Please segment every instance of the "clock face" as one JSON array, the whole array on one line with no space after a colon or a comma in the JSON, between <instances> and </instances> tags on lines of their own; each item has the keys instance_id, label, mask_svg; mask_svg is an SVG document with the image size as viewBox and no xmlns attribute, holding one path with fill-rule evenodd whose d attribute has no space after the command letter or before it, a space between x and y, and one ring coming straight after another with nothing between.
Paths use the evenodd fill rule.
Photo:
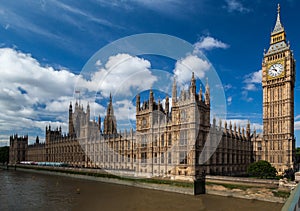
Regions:
<instances>
[{"instance_id":1,"label":"clock face","mask_svg":"<svg viewBox=\"0 0 300 211\"><path fill-rule=\"evenodd\" d=\"M275 77L280 75L283 71L283 65L281 63L278 63L271 65L268 71L268 75L272 77Z\"/></svg>"}]
</instances>

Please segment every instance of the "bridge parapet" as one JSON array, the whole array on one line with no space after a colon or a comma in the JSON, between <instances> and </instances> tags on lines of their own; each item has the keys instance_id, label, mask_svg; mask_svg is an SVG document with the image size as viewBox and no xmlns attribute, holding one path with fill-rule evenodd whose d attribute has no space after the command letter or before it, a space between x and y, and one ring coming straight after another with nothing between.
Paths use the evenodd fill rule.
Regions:
<instances>
[{"instance_id":1,"label":"bridge parapet","mask_svg":"<svg viewBox=\"0 0 300 211\"><path fill-rule=\"evenodd\" d=\"M282 208L282 211L300 211L300 185L299 183L296 187L291 193L289 197Z\"/></svg>"}]
</instances>

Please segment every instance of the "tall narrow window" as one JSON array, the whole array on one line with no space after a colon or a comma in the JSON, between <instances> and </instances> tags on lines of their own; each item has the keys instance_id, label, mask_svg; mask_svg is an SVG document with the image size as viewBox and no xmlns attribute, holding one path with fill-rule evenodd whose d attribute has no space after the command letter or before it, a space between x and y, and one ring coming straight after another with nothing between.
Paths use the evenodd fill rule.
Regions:
<instances>
[{"instance_id":1,"label":"tall narrow window","mask_svg":"<svg viewBox=\"0 0 300 211\"><path fill-rule=\"evenodd\" d=\"M143 134L142 139L141 147L147 147L147 139L145 134L144 136Z\"/></svg>"},{"instance_id":2,"label":"tall narrow window","mask_svg":"<svg viewBox=\"0 0 300 211\"><path fill-rule=\"evenodd\" d=\"M180 113L180 119L182 122L186 121L187 116L186 115L186 111L184 110L183 109Z\"/></svg>"},{"instance_id":3,"label":"tall narrow window","mask_svg":"<svg viewBox=\"0 0 300 211\"><path fill-rule=\"evenodd\" d=\"M155 135L154 142L153 141L153 146L157 146L157 135Z\"/></svg>"},{"instance_id":4,"label":"tall narrow window","mask_svg":"<svg viewBox=\"0 0 300 211\"><path fill-rule=\"evenodd\" d=\"M143 118L142 121L142 128L145 128L147 126L147 122L146 118Z\"/></svg>"},{"instance_id":5,"label":"tall narrow window","mask_svg":"<svg viewBox=\"0 0 300 211\"><path fill-rule=\"evenodd\" d=\"M154 162L156 165L157 161L157 153L154 153Z\"/></svg>"},{"instance_id":6,"label":"tall narrow window","mask_svg":"<svg viewBox=\"0 0 300 211\"><path fill-rule=\"evenodd\" d=\"M179 154L179 160L180 158L179 163L182 164L187 164L187 152L185 151L180 151Z\"/></svg>"},{"instance_id":7,"label":"tall narrow window","mask_svg":"<svg viewBox=\"0 0 300 211\"><path fill-rule=\"evenodd\" d=\"M181 132L180 130L180 139L179 143L181 146L186 145L187 145L187 131L186 130L182 130Z\"/></svg>"},{"instance_id":8,"label":"tall narrow window","mask_svg":"<svg viewBox=\"0 0 300 211\"><path fill-rule=\"evenodd\" d=\"M161 155L161 163L162 165L165 161L164 160L164 152L162 152Z\"/></svg>"},{"instance_id":9,"label":"tall narrow window","mask_svg":"<svg viewBox=\"0 0 300 211\"><path fill-rule=\"evenodd\" d=\"M262 146L261 142L258 142L257 144L257 148L260 152L262 150Z\"/></svg>"},{"instance_id":10,"label":"tall narrow window","mask_svg":"<svg viewBox=\"0 0 300 211\"><path fill-rule=\"evenodd\" d=\"M162 134L161 137L161 145L163 148L164 144L164 134Z\"/></svg>"},{"instance_id":11,"label":"tall narrow window","mask_svg":"<svg viewBox=\"0 0 300 211\"><path fill-rule=\"evenodd\" d=\"M169 134L168 139L168 146L171 146L172 144L172 134Z\"/></svg>"},{"instance_id":12,"label":"tall narrow window","mask_svg":"<svg viewBox=\"0 0 300 211\"><path fill-rule=\"evenodd\" d=\"M171 164L172 162L172 153L170 152L168 152L168 164Z\"/></svg>"},{"instance_id":13,"label":"tall narrow window","mask_svg":"<svg viewBox=\"0 0 300 211\"><path fill-rule=\"evenodd\" d=\"M131 144L129 140L127 140L127 149L130 149L130 146Z\"/></svg>"},{"instance_id":14,"label":"tall narrow window","mask_svg":"<svg viewBox=\"0 0 300 211\"><path fill-rule=\"evenodd\" d=\"M141 153L141 163L147 163L147 154L148 153L145 152Z\"/></svg>"}]
</instances>

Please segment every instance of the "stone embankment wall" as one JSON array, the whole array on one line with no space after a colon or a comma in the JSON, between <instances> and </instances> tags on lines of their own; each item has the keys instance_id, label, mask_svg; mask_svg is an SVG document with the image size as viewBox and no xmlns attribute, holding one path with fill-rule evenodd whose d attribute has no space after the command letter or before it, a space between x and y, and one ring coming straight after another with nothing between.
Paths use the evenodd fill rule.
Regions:
<instances>
[{"instance_id":1,"label":"stone embankment wall","mask_svg":"<svg viewBox=\"0 0 300 211\"><path fill-rule=\"evenodd\" d=\"M208 174L206 181L207 182L206 189L207 194L219 195L221 196L242 198L246 199L267 201L279 203L283 203L287 200L285 198L275 197L273 193L274 189L278 188L278 180L264 180L248 178L229 177L219 176L209 176ZM194 190L191 182L187 187L182 187L174 185L166 184L157 184L139 181L140 178L136 178L136 182L134 178L130 177L130 180L126 180L111 178L92 176L84 175L79 173L89 173L110 174L104 170L98 169L75 168L55 167L44 167L16 165L16 170L54 175L71 177L81 179L86 179L95 181L111 183L136 187L143 188L179 193L191 195L194 195ZM237 188L226 188L221 184L237 185ZM65 172L54 171L56 170L62 170ZM245 188L238 188L239 185ZM78 174L71 173L76 171ZM15 169L11 165L11 169ZM70 173L66 172L70 170ZM161 180L165 180L162 177Z\"/></svg>"},{"instance_id":2,"label":"stone embankment wall","mask_svg":"<svg viewBox=\"0 0 300 211\"><path fill-rule=\"evenodd\" d=\"M80 174L75 174L71 173L75 171L81 173L89 173L110 174L104 170L98 169L76 168L55 167L27 166L17 165L16 170L35 173L40 173L49 175L66 176L79 179L84 179L101 182L111 183L115 184L126 185L136 187L171 192L181 193L183 194L194 195L194 191L192 187L181 187L165 184L159 184L149 183L131 180L132 181L111 178L91 176ZM55 170L59 170L70 171L70 173L64 172L66 173L59 172L53 171ZM44 171L42 170L40 169L44 169ZM140 178L135 178L138 179Z\"/></svg>"},{"instance_id":3,"label":"stone embankment wall","mask_svg":"<svg viewBox=\"0 0 300 211\"><path fill-rule=\"evenodd\" d=\"M206 177L206 181L209 182L225 184L232 184L250 186L272 188L277 188L279 183L279 181L277 180L264 179L260 179L241 177L237 177L219 176L213 176L207 175Z\"/></svg>"}]
</instances>

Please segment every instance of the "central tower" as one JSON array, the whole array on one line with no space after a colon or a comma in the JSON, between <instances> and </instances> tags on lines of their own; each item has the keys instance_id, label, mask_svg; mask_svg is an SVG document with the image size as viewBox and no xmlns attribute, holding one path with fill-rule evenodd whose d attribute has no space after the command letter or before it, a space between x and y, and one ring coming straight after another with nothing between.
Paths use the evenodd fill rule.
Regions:
<instances>
[{"instance_id":1,"label":"central tower","mask_svg":"<svg viewBox=\"0 0 300 211\"><path fill-rule=\"evenodd\" d=\"M264 52L264 56L262 64L262 77L263 99L263 127L262 154L261 158L268 161L277 169L278 173L283 173L285 169L294 168L295 141L294 134L294 97L295 75L295 60L289 44L286 40L286 33L280 19L280 6L278 3L278 8L276 24L271 34L270 46L267 52Z\"/></svg>"}]
</instances>

